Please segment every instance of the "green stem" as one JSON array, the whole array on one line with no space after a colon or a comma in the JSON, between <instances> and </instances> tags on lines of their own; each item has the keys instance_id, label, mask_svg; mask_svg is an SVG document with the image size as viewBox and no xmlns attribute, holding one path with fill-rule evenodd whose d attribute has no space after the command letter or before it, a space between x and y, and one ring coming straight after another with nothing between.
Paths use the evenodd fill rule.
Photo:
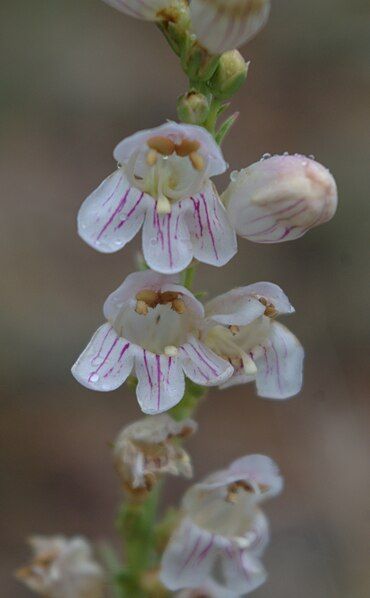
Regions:
<instances>
[{"instance_id":1,"label":"green stem","mask_svg":"<svg viewBox=\"0 0 370 598\"><path fill-rule=\"evenodd\" d=\"M203 126L215 137L217 132L216 130L217 126L217 122L222 103L214 97L211 104L210 112L208 117Z\"/></svg>"},{"instance_id":2,"label":"green stem","mask_svg":"<svg viewBox=\"0 0 370 598\"><path fill-rule=\"evenodd\" d=\"M141 586L142 575L149 569L154 566L156 561L155 546L155 535L154 531L155 527L156 517L161 485L157 484L156 488L152 491L147 499L143 502L124 502L119 512L117 520L117 526L123 540L126 562L126 566L118 575L117 580L122 593L122 598L146 598Z\"/></svg>"}]
</instances>

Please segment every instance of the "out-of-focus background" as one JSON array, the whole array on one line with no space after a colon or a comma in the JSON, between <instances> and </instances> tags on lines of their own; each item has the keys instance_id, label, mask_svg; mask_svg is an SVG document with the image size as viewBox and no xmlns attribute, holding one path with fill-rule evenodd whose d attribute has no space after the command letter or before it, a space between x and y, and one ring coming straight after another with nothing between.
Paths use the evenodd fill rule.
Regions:
<instances>
[{"instance_id":1,"label":"out-of-focus background","mask_svg":"<svg viewBox=\"0 0 370 598\"><path fill-rule=\"evenodd\" d=\"M76 214L83 198L115 167L111 149L126 135L175 117L176 96L185 91L186 81L174 57L154 26L127 18L97 0L2 0L0 4L0 125L1 395L1 596L19 598L29 595L12 577L12 571L29 556L23 540L32 533L81 533L96 541L106 539L118 542L111 519L121 496L108 445L122 426L140 416L136 401L125 388L103 397L79 386L70 375L70 366L102 319L102 301L135 268L134 255L140 244L138 239L126 250L110 256L95 253L76 236ZM256 451L269 454L279 463L286 479L285 493L266 507L271 520L273 540L266 556L270 582L255 593L256 598L363 598L370 596L368 539L370 481L369 470L369 369L365 362L369 327L368 288L369 156L368 152L370 73L368 69L370 10L367 0L278 0L267 28L242 53L252 61L248 83L233 103L242 115L224 148L233 170L247 165L266 152L300 152L314 155L336 175L342 202L335 220L294 243L264 246L241 240L239 254L223 271L201 266L197 282L212 295L235 285L269 279L282 285L298 311L287 323L301 339L307 351L304 392L297 398L283 403L256 399L253 386L211 392L199 411L200 433L190 443L197 478L241 455ZM175 480L167 491L167 500L178 500L186 484Z\"/></svg>"}]
</instances>

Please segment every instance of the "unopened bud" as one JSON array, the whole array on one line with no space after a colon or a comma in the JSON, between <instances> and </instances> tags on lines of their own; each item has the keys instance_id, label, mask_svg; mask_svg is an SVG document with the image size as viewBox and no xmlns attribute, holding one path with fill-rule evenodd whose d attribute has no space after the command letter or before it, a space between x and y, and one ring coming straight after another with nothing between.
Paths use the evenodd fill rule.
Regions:
<instances>
[{"instance_id":1,"label":"unopened bud","mask_svg":"<svg viewBox=\"0 0 370 598\"><path fill-rule=\"evenodd\" d=\"M335 214L338 200L336 183L328 169L311 158L300 155L287 155L265 158L238 173L232 173L231 182L223 197L230 219L238 234L253 241L263 243L273 243L297 239L302 236L310 229L330 220Z\"/></svg>"},{"instance_id":2,"label":"unopened bud","mask_svg":"<svg viewBox=\"0 0 370 598\"><path fill-rule=\"evenodd\" d=\"M246 80L248 72L249 64L244 59L238 50L232 50L222 54L219 61L219 65L210 83L210 86L215 96L221 100L226 100L232 97L242 86Z\"/></svg>"},{"instance_id":3,"label":"unopened bud","mask_svg":"<svg viewBox=\"0 0 370 598\"><path fill-rule=\"evenodd\" d=\"M201 93L195 91L191 91L180 97L178 101L177 108L179 118L182 122L195 125L201 125L208 117L210 107L206 96Z\"/></svg>"}]
</instances>

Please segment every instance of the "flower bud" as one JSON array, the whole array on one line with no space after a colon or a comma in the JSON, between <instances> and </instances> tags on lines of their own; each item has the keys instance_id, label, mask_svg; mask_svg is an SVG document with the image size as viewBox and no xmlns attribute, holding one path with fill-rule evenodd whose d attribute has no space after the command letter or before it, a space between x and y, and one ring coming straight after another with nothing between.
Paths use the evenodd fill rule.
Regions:
<instances>
[{"instance_id":1,"label":"flower bud","mask_svg":"<svg viewBox=\"0 0 370 598\"><path fill-rule=\"evenodd\" d=\"M238 50L233 50L223 53L219 61L219 65L215 74L210 83L210 86L215 96L221 100L226 100L230 98L239 90L246 80L248 72L249 64L244 59Z\"/></svg>"},{"instance_id":2,"label":"flower bud","mask_svg":"<svg viewBox=\"0 0 370 598\"><path fill-rule=\"evenodd\" d=\"M210 108L208 100L204 94L195 91L191 91L180 97L178 101L177 108L179 118L182 122L195 125L200 125L207 119L209 112L209 108Z\"/></svg>"},{"instance_id":3,"label":"flower bud","mask_svg":"<svg viewBox=\"0 0 370 598\"><path fill-rule=\"evenodd\" d=\"M252 241L263 243L273 243L297 239L302 236L310 229L328 221L334 216L337 206L337 189L335 181L328 169L312 159L298 154L268 157L233 175L231 182L222 199L227 207L229 217L238 234Z\"/></svg>"}]
</instances>

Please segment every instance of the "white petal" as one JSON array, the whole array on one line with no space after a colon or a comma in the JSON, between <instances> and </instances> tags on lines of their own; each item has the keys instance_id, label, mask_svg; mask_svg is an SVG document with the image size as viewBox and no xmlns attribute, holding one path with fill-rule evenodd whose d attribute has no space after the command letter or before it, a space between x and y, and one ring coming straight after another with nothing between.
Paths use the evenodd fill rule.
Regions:
<instances>
[{"instance_id":1,"label":"white petal","mask_svg":"<svg viewBox=\"0 0 370 598\"><path fill-rule=\"evenodd\" d=\"M233 462L229 468L228 471L231 477L235 475L235 479L242 479L246 481L256 483L260 486L266 487L266 489L261 496L261 498L269 498L276 495L281 492L283 485L283 481L276 463L269 457L262 455L250 455L241 458Z\"/></svg>"},{"instance_id":2,"label":"white petal","mask_svg":"<svg viewBox=\"0 0 370 598\"><path fill-rule=\"evenodd\" d=\"M258 369L256 377L256 383L259 396L267 398L280 399L285 399L293 396L300 392L302 386L303 368L304 351L298 340L286 327L279 323L273 322L271 328L271 332L269 340L263 347L263 354L255 360Z\"/></svg>"},{"instance_id":3,"label":"white petal","mask_svg":"<svg viewBox=\"0 0 370 598\"><path fill-rule=\"evenodd\" d=\"M266 307L260 303L260 301L250 293L245 291L249 287L241 287L219 296L212 300L206 304L206 316L221 324L242 326L250 323L259 317L264 314Z\"/></svg>"},{"instance_id":4,"label":"white petal","mask_svg":"<svg viewBox=\"0 0 370 598\"><path fill-rule=\"evenodd\" d=\"M216 190L212 183L208 180L202 192L191 198L192 205L191 210L187 216L194 250L194 255L199 261L216 266L224 266L237 253L237 243L235 231L231 225L225 209L220 200Z\"/></svg>"},{"instance_id":5,"label":"white petal","mask_svg":"<svg viewBox=\"0 0 370 598\"><path fill-rule=\"evenodd\" d=\"M193 28L199 40L211 53L218 54L239 47L254 37L267 21L270 9L270 0L191 0L191 13Z\"/></svg>"},{"instance_id":6,"label":"white petal","mask_svg":"<svg viewBox=\"0 0 370 598\"><path fill-rule=\"evenodd\" d=\"M170 121L160 126L152 129L140 131L120 142L114 150L114 156L118 163L123 164L127 163L134 152L142 149L150 138L160 136L169 138L176 145L180 145L184 139L198 142L200 146L197 151L204 157L205 161L208 166L207 171L208 176L212 177L225 172L227 168L221 149L215 141L213 137L207 130L200 126L185 124L180 124Z\"/></svg>"},{"instance_id":7,"label":"white petal","mask_svg":"<svg viewBox=\"0 0 370 598\"><path fill-rule=\"evenodd\" d=\"M224 389L230 388L234 386L240 385L252 382L255 380L255 376L245 374L244 366L237 369L235 368L232 376L224 383L219 388Z\"/></svg>"},{"instance_id":8,"label":"white petal","mask_svg":"<svg viewBox=\"0 0 370 598\"><path fill-rule=\"evenodd\" d=\"M162 582L168 590L175 591L184 588L195 588L201 585L208 577L216 555L216 549L214 535L195 526L189 519L185 519L179 528L172 537L166 549L162 558L161 573L160 577Z\"/></svg>"},{"instance_id":9,"label":"white petal","mask_svg":"<svg viewBox=\"0 0 370 598\"><path fill-rule=\"evenodd\" d=\"M83 202L78 215L78 232L84 241L99 251L105 253L115 252L124 247L137 233L143 224L146 208L151 199L145 194L130 185L122 169L119 169L109 177Z\"/></svg>"},{"instance_id":10,"label":"white petal","mask_svg":"<svg viewBox=\"0 0 370 598\"><path fill-rule=\"evenodd\" d=\"M159 12L171 4L171 0L102 0L106 3L116 9L129 15L130 16L146 20L155 21Z\"/></svg>"},{"instance_id":11,"label":"white petal","mask_svg":"<svg viewBox=\"0 0 370 598\"><path fill-rule=\"evenodd\" d=\"M276 156L257 162L234 177L223 197L230 219L239 235L257 243L274 243L298 239L310 229L326 222L332 218L337 208L337 190L334 178L325 167L311 159L298 155L288 156Z\"/></svg>"},{"instance_id":12,"label":"white petal","mask_svg":"<svg viewBox=\"0 0 370 598\"><path fill-rule=\"evenodd\" d=\"M158 215L154 202L151 208L147 211L143 231L143 251L145 259L149 267L159 272L167 274L176 273L185 269L191 263L193 256L193 250L187 223L185 217L185 209L182 202L174 203L171 213L164 215Z\"/></svg>"},{"instance_id":13,"label":"white petal","mask_svg":"<svg viewBox=\"0 0 370 598\"><path fill-rule=\"evenodd\" d=\"M259 559L250 554L246 550L244 551L237 547L231 545L230 548L226 549L224 558L222 560L222 566L225 579L225 585L231 590L236 592L242 596L248 594L258 588L265 582L267 577L265 569Z\"/></svg>"},{"instance_id":14,"label":"white petal","mask_svg":"<svg viewBox=\"0 0 370 598\"><path fill-rule=\"evenodd\" d=\"M185 387L184 375L178 358L166 357L168 356L154 354L138 347L135 359L135 369L138 380L137 391L137 397L141 408L143 412L150 415L162 413L172 408L183 398Z\"/></svg>"},{"instance_id":15,"label":"white petal","mask_svg":"<svg viewBox=\"0 0 370 598\"><path fill-rule=\"evenodd\" d=\"M118 336L110 324L105 324L99 328L84 351L73 366L72 371L73 375L80 383L88 388L99 391L107 392L116 389L123 384L131 372L133 365L133 356L130 343Z\"/></svg>"},{"instance_id":16,"label":"white petal","mask_svg":"<svg viewBox=\"0 0 370 598\"><path fill-rule=\"evenodd\" d=\"M230 363L219 357L209 349L202 343L192 337L188 342L180 348L180 355L182 366L187 377L196 383L205 386L214 386L219 385L226 381L233 373L233 368Z\"/></svg>"},{"instance_id":17,"label":"white petal","mask_svg":"<svg viewBox=\"0 0 370 598\"><path fill-rule=\"evenodd\" d=\"M132 301L136 302L136 296L139 291L144 290L152 290L159 291L165 287L175 283L179 278L176 276L167 276L148 270L140 272L136 272L128 275L121 286L108 297L104 305L104 314L107 320L114 321L117 316L124 306ZM178 285L173 285L177 288L184 289Z\"/></svg>"}]
</instances>

